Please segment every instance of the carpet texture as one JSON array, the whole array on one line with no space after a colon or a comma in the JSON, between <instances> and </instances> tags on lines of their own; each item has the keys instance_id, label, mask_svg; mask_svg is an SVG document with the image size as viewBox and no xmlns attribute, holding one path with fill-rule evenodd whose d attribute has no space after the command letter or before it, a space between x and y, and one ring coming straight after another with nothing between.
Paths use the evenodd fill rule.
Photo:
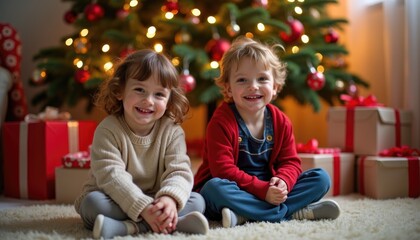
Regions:
<instances>
[{"instance_id":1,"label":"carpet texture","mask_svg":"<svg viewBox=\"0 0 420 240\"><path fill-rule=\"evenodd\" d=\"M171 235L149 234L115 238L119 239L171 239L175 240L182 239L272 239L343 239L404 239L411 240L420 239L420 198L414 199L409 198L386 200L373 200L356 194L331 198L340 204L342 212L338 219L331 221L291 221L274 224L270 223L250 223L230 229L222 229L219 222L210 222L211 231L205 236L176 233ZM90 231L84 229L79 217L71 205L57 205L51 204L30 206L0 210L0 239L4 240L9 239L17 240L22 239L88 239L92 236Z\"/></svg>"}]
</instances>

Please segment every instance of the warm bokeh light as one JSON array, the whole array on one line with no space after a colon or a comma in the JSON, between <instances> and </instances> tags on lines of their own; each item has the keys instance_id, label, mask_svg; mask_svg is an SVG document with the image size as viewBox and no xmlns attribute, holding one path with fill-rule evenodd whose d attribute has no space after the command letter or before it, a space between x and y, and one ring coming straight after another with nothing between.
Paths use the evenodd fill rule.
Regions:
<instances>
[{"instance_id":1,"label":"warm bokeh light","mask_svg":"<svg viewBox=\"0 0 420 240\"><path fill-rule=\"evenodd\" d=\"M197 17L201 15L201 11L199 9L195 8L191 10L192 15L196 16Z\"/></svg>"},{"instance_id":2,"label":"warm bokeh light","mask_svg":"<svg viewBox=\"0 0 420 240\"><path fill-rule=\"evenodd\" d=\"M211 24L215 24L216 22L216 18L213 16L209 16L207 19L207 21Z\"/></svg>"},{"instance_id":3,"label":"warm bokeh light","mask_svg":"<svg viewBox=\"0 0 420 240\"><path fill-rule=\"evenodd\" d=\"M306 44L307 43L309 42L309 36L305 34L304 33L301 37L301 41Z\"/></svg>"},{"instance_id":4,"label":"warm bokeh light","mask_svg":"<svg viewBox=\"0 0 420 240\"><path fill-rule=\"evenodd\" d=\"M257 29L260 31L264 31L265 29L265 25L262 23L258 23L257 25Z\"/></svg>"},{"instance_id":5,"label":"warm bokeh light","mask_svg":"<svg viewBox=\"0 0 420 240\"><path fill-rule=\"evenodd\" d=\"M80 32L80 36L85 37L88 35L89 31L88 29L82 29Z\"/></svg>"},{"instance_id":6,"label":"warm bokeh light","mask_svg":"<svg viewBox=\"0 0 420 240\"><path fill-rule=\"evenodd\" d=\"M105 53L109 51L110 50L110 46L108 44L104 44L102 47L102 51Z\"/></svg>"},{"instance_id":7,"label":"warm bokeh light","mask_svg":"<svg viewBox=\"0 0 420 240\"><path fill-rule=\"evenodd\" d=\"M302 15L303 11L301 7L297 6L294 8L295 13L300 15L301 13Z\"/></svg>"},{"instance_id":8,"label":"warm bokeh light","mask_svg":"<svg viewBox=\"0 0 420 240\"><path fill-rule=\"evenodd\" d=\"M68 38L65 42L66 47L67 46L71 46L73 43L73 39L72 38Z\"/></svg>"},{"instance_id":9,"label":"warm bokeh light","mask_svg":"<svg viewBox=\"0 0 420 240\"><path fill-rule=\"evenodd\" d=\"M293 46L292 49L292 53L298 53L299 51L299 47L297 46Z\"/></svg>"},{"instance_id":10,"label":"warm bokeh light","mask_svg":"<svg viewBox=\"0 0 420 240\"><path fill-rule=\"evenodd\" d=\"M214 69L217 69L219 67L219 63L217 61L214 61L210 62L210 67Z\"/></svg>"},{"instance_id":11,"label":"warm bokeh light","mask_svg":"<svg viewBox=\"0 0 420 240\"><path fill-rule=\"evenodd\" d=\"M131 0L129 4L131 8L132 7L136 7L138 5L138 1L136 0Z\"/></svg>"},{"instance_id":12,"label":"warm bokeh light","mask_svg":"<svg viewBox=\"0 0 420 240\"><path fill-rule=\"evenodd\" d=\"M320 65L317 67L317 71L323 73L325 71L324 66Z\"/></svg>"},{"instance_id":13,"label":"warm bokeh light","mask_svg":"<svg viewBox=\"0 0 420 240\"><path fill-rule=\"evenodd\" d=\"M172 19L174 16L175 15L171 12L166 12L165 14L165 18L168 19Z\"/></svg>"},{"instance_id":14,"label":"warm bokeh light","mask_svg":"<svg viewBox=\"0 0 420 240\"><path fill-rule=\"evenodd\" d=\"M159 43L157 43L154 45L154 49L156 52L160 52L159 53L163 51L163 45Z\"/></svg>"},{"instance_id":15,"label":"warm bokeh light","mask_svg":"<svg viewBox=\"0 0 420 240\"><path fill-rule=\"evenodd\" d=\"M180 65L180 61L178 57L175 57L174 59L173 57L171 61L174 66L179 66Z\"/></svg>"},{"instance_id":16,"label":"warm bokeh light","mask_svg":"<svg viewBox=\"0 0 420 240\"><path fill-rule=\"evenodd\" d=\"M113 64L112 62L108 62L104 64L104 69L105 71L109 71L111 68L112 70Z\"/></svg>"}]
</instances>

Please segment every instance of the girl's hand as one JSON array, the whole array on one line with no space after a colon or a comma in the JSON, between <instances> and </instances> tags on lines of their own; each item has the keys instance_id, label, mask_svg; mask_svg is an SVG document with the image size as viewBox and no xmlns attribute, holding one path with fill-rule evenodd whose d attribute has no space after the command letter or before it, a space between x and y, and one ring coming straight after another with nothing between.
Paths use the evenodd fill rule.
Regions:
<instances>
[{"instance_id":1,"label":"girl's hand","mask_svg":"<svg viewBox=\"0 0 420 240\"><path fill-rule=\"evenodd\" d=\"M158 220L159 224L159 229L161 232L166 234L171 233L176 229L176 225L178 220L178 215L177 210L176 203L174 199L168 196L160 196L162 197L156 199L153 203L153 206L152 211L156 212L161 211L162 211L157 220Z\"/></svg>"},{"instance_id":2,"label":"girl's hand","mask_svg":"<svg viewBox=\"0 0 420 240\"><path fill-rule=\"evenodd\" d=\"M148 223L154 233L159 233L161 232L160 227L160 223L158 219L158 217L162 214L162 210L160 209L154 208L154 206L153 204L149 204L141 213L141 217Z\"/></svg>"}]
</instances>

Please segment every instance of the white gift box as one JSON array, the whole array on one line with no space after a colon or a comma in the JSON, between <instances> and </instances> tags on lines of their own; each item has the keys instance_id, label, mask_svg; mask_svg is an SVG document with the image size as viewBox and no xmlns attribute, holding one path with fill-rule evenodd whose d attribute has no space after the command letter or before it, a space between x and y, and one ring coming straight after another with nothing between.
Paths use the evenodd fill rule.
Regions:
<instances>
[{"instance_id":1,"label":"white gift box","mask_svg":"<svg viewBox=\"0 0 420 240\"><path fill-rule=\"evenodd\" d=\"M355 180L355 155L351 153L327 154L317 154L299 153L298 155L302 160L302 170L305 171L314 168L323 168L329 174L331 181L331 188L325 196L333 196L349 194L355 192L354 184Z\"/></svg>"},{"instance_id":2,"label":"white gift box","mask_svg":"<svg viewBox=\"0 0 420 240\"><path fill-rule=\"evenodd\" d=\"M55 169L55 178L56 176L55 185L55 190L56 202L60 203L69 204L73 204L76 198L81 194L84 183L87 181L90 169L84 168L73 168L59 167Z\"/></svg>"},{"instance_id":3,"label":"white gift box","mask_svg":"<svg viewBox=\"0 0 420 240\"><path fill-rule=\"evenodd\" d=\"M369 197L376 199L387 199L403 197L419 197L420 189L420 178L419 174L420 170L420 157L391 157L369 156L362 156L358 158L358 166L357 170L358 174L357 180L358 184L358 192Z\"/></svg>"},{"instance_id":4,"label":"white gift box","mask_svg":"<svg viewBox=\"0 0 420 240\"><path fill-rule=\"evenodd\" d=\"M382 150L397 146L410 145L411 141L411 128L412 116L411 112L384 107L355 107L354 112L353 121L346 121L350 117L346 107L331 107L328 112L328 146L337 147L347 152L352 152L357 155L378 155Z\"/></svg>"}]
</instances>

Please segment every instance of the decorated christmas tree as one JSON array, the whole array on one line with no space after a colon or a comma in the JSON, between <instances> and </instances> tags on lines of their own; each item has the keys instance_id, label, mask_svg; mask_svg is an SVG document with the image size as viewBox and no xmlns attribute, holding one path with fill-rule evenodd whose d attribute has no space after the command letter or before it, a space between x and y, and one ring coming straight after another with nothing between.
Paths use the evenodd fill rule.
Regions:
<instances>
[{"instance_id":1,"label":"decorated christmas tree","mask_svg":"<svg viewBox=\"0 0 420 240\"><path fill-rule=\"evenodd\" d=\"M299 103L312 105L315 111L320 110L320 98L333 105L342 93L353 95L357 93L357 87L368 85L355 75L347 71L345 57L348 53L344 45L340 44L340 32L348 20L329 18L326 7L330 4L338 4L333 0L236 0L230 1L216 0L63 0L72 2L71 8L63 15L65 22L74 26L75 32L62 38L62 45L40 50L34 59L38 64L31 82L35 86L48 85L31 100L34 105L51 106L59 107L65 104L72 106L84 98L91 99L100 83L112 74L116 61L137 49L151 48L164 53L171 58L173 63L179 70L181 82L192 105L213 104L222 98L213 79L219 75L219 62L233 39L241 34L268 44L279 43L284 46L284 51L279 51L279 57L287 62L288 74L286 85L276 101L277 105L281 107L281 100L288 96L294 97ZM87 110L93 109L92 101L88 101Z\"/></svg>"}]
</instances>

